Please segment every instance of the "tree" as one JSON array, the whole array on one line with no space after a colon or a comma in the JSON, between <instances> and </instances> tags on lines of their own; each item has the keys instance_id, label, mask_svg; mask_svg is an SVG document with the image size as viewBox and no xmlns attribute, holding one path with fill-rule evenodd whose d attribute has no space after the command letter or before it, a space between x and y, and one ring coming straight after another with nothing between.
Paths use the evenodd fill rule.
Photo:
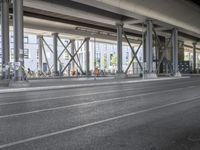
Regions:
<instances>
[{"instance_id":1,"label":"tree","mask_svg":"<svg viewBox=\"0 0 200 150\"><path fill-rule=\"evenodd\" d=\"M106 68L107 68L107 58L106 54L104 54L102 64L103 62L103 67Z\"/></svg>"},{"instance_id":2,"label":"tree","mask_svg":"<svg viewBox=\"0 0 200 150\"><path fill-rule=\"evenodd\" d=\"M111 58L111 64L112 66L116 66L117 64L117 55L114 53Z\"/></svg>"}]
</instances>

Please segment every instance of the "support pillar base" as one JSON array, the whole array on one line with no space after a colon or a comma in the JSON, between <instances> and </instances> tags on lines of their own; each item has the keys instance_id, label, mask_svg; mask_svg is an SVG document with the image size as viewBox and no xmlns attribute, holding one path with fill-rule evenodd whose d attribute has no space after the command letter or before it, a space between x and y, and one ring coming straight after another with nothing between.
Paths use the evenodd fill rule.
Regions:
<instances>
[{"instance_id":1,"label":"support pillar base","mask_svg":"<svg viewBox=\"0 0 200 150\"><path fill-rule=\"evenodd\" d=\"M193 70L192 73L195 74L197 73L197 70Z\"/></svg>"},{"instance_id":2,"label":"support pillar base","mask_svg":"<svg viewBox=\"0 0 200 150\"><path fill-rule=\"evenodd\" d=\"M178 72L174 74L174 77L182 77L182 76L180 72Z\"/></svg>"},{"instance_id":3,"label":"support pillar base","mask_svg":"<svg viewBox=\"0 0 200 150\"><path fill-rule=\"evenodd\" d=\"M145 73L143 76L144 79L154 79L158 78L157 74L155 73Z\"/></svg>"},{"instance_id":4,"label":"support pillar base","mask_svg":"<svg viewBox=\"0 0 200 150\"><path fill-rule=\"evenodd\" d=\"M118 79L123 79L127 77L127 75L126 74L122 72L123 73L116 73L115 78Z\"/></svg>"},{"instance_id":5,"label":"support pillar base","mask_svg":"<svg viewBox=\"0 0 200 150\"><path fill-rule=\"evenodd\" d=\"M8 86L12 88L17 88L30 87L31 85L29 81L12 81L14 80L10 81Z\"/></svg>"},{"instance_id":6,"label":"support pillar base","mask_svg":"<svg viewBox=\"0 0 200 150\"><path fill-rule=\"evenodd\" d=\"M60 72L53 72L53 74L52 75L56 77L61 75L58 73Z\"/></svg>"},{"instance_id":7,"label":"support pillar base","mask_svg":"<svg viewBox=\"0 0 200 150\"><path fill-rule=\"evenodd\" d=\"M8 87L9 83L9 80L0 80L0 87Z\"/></svg>"}]
</instances>

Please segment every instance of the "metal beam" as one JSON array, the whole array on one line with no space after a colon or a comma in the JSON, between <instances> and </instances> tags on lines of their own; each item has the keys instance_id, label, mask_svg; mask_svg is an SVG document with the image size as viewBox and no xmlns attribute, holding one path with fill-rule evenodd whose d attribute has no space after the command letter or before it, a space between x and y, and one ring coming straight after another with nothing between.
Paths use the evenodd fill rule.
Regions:
<instances>
[{"instance_id":1,"label":"metal beam","mask_svg":"<svg viewBox=\"0 0 200 150\"><path fill-rule=\"evenodd\" d=\"M55 67L53 67L54 71L54 76L57 76L58 74L58 58L57 60L58 56L58 43L57 39L58 37L58 33L54 33L52 34L53 36L53 59L54 57L53 61L54 59L53 64L54 62L53 66Z\"/></svg>"},{"instance_id":2,"label":"metal beam","mask_svg":"<svg viewBox=\"0 0 200 150\"><path fill-rule=\"evenodd\" d=\"M174 76L177 72L178 74L178 30L175 28L174 27L172 34L172 42L173 56L173 70Z\"/></svg>"},{"instance_id":3,"label":"metal beam","mask_svg":"<svg viewBox=\"0 0 200 150\"><path fill-rule=\"evenodd\" d=\"M164 49L159 61L157 68L157 73L161 73L158 71L160 71L160 67L164 60L167 60L168 62L167 55L167 50L172 42L172 38L173 34L171 34L171 36L168 41L165 45ZM171 64L169 67L171 68ZM169 63L166 64L169 65ZM161 45L161 42L160 43Z\"/></svg>"},{"instance_id":4,"label":"metal beam","mask_svg":"<svg viewBox=\"0 0 200 150\"><path fill-rule=\"evenodd\" d=\"M1 41L2 47L2 59L3 75L3 79L8 79L9 77L9 68L6 67L8 64L10 60L10 54L9 37L9 6L10 0L1 0L1 29L2 35L1 39L2 43Z\"/></svg>"},{"instance_id":5,"label":"metal beam","mask_svg":"<svg viewBox=\"0 0 200 150\"><path fill-rule=\"evenodd\" d=\"M51 73L51 68L49 64L48 60L45 49L43 44L42 43L42 48L44 53L45 59L47 63L48 67L49 73Z\"/></svg>"},{"instance_id":6,"label":"metal beam","mask_svg":"<svg viewBox=\"0 0 200 150\"><path fill-rule=\"evenodd\" d=\"M55 53L54 52L50 46L48 44L44 38L44 36L42 39L44 43L51 52L51 53Z\"/></svg>"},{"instance_id":7,"label":"metal beam","mask_svg":"<svg viewBox=\"0 0 200 150\"><path fill-rule=\"evenodd\" d=\"M131 25L136 24L143 23L145 21L143 20L137 20L134 19L130 20L126 20L122 22L125 24Z\"/></svg>"},{"instance_id":8,"label":"metal beam","mask_svg":"<svg viewBox=\"0 0 200 150\"><path fill-rule=\"evenodd\" d=\"M89 76L90 74L90 59L89 48L89 44L90 38L88 37L84 40L86 40L85 45L85 63L86 67L85 65L86 72L86 76Z\"/></svg>"},{"instance_id":9,"label":"metal beam","mask_svg":"<svg viewBox=\"0 0 200 150\"><path fill-rule=\"evenodd\" d=\"M43 36L42 39L42 40L47 47L54 56L54 51L49 45L44 38ZM58 56L57 61L59 61L61 64L60 58L60 54L59 57ZM57 35L57 37L58 37L58 36ZM64 51L63 50L63 52L64 52ZM52 68L52 67L51 66L51 68Z\"/></svg>"},{"instance_id":10,"label":"metal beam","mask_svg":"<svg viewBox=\"0 0 200 150\"><path fill-rule=\"evenodd\" d=\"M24 33L23 16L23 0L13 0L13 19L14 37L14 54L15 70L15 74L14 79L17 80L25 80L25 73L23 69L24 67Z\"/></svg>"},{"instance_id":11,"label":"metal beam","mask_svg":"<svg viewBox=\"0 0 200 150\"><path fill-rule=\"evenodd\" d=\"M58 57L58 61L68 47L71 43L71 41L67 43L66 47L59 37L58 36L58 40L60 41L64 48L61 52Z\"/></svg>"},{"instance_id":12,"label":"metal beam","mask_svg":"<svg viewBox=\"0 0 200 150\"><path fill-rule=\"evenodd\" d=\"M85 39L77 50L73 56L69 53L71 57L70 61L69 61L62 71L61 73L63 74L67 67L68 67L72 60L74 60L75 56L77 55L79 51L82 47L86 41L86 39ZM82 73L83 73L81 66L80 68L79 66L76 62L75 60L76 65L78 66Z\"/></svg>"},{"instance_id":13,"label":"metal beam","mask_svg":"<svg viewBox=\"0 0 200 150\"><path fill-rule=\"evenodd\" d=\"M70 39L71 45L71 55L73 56L75 52L75 40L73 38L71 41ZM73 59L71 63L71 68L74 69L75 69L75 63Z\"/></svg>"},{"instance_id":14,"label":"metal beam","mask_svg":"<svg viewBox=\"0 0 200 150\"><path fill-rule=\"evenodd\" d=\"M122 40L123 28L123 24L122 23L118 23L117 25L116 23L117 29L117 73L123 73L122 64Z\"/></svg>"},{"instance_id":15,"label":"metal beam","mask_svg":"<svg viewBox=\"0 0 200 150\"><path fill-rule=\"evenodd\" d=\"M39 66L39 71L42 72L43 70L43 59L42 52L43 44L42 37L44 36L40 35L38 37L37 35L38 43L38 52Z\"/></svg>"},{"instance_id":16,"label":"metal beam","mask_svg":"<svg viewBox=\"0 0 200 150\"><path fill-rule=\"evenodd\" d=\"M94 72L96 68L96 38L94 36L94 49L93 53L94 57L93 59L94 63Z\"/></svg>"},{"instance_id":17,"label":"metal beam","mask_svg":"<svg viewBox=\"0 0 200 150\"><path fill-rule=\"evenodd\" d=\"M195 74L196 72L196 47L197 43L195 41L193 44L193 68L192 69Z\"/></svg>"},{"instance_id":18,"label":"metal beam","mask_svg":"<svg viewBox=\"0 0 200 150\"><path fill-rule=\"evenodd\" d=\"M153 71L153 34L152 36L153 32L153 25L151 20L148 20L147 23L147 28L146 41L145 39L146 43L146 48L145 46L146 50L146 69L147 73L152 73Z\"/></svg>"},{"instance_id":19,"label":"metal beam","mask_svg":"<svg viewBox=\"0 0 200 150\"><path fill-rule=\"evenodd\" d=\"M134 52L134 48L132 47L131 46L132 54L133 56L131 61L128 66L125 72L126 75L131 65L133 65L133 66L132 66L134 70L134 64L134 62L133 64L135 57L139 65L141 70L143 70L143 68L140 62L139 63L139 58L138 60L137 55L141 47L143 42L141 42L141 43L136 51L137 52Z\"/></svg>"},{"instance_id":20,"label":"metal beam","mask_svg":"<svg viewBox=\"0 0 200 150\"><path fill-rule=\"evenodd\" d=\"M77 65L78 68L82 68L80 70L83 70L82 67L78 53L76 56L78 63L75 61L74 61ZM83 71L81 71L81 72L82 72Z\"/></svg>"},{"instance_id":21,"label":"metal beam","mask_svg":"<svg viewBox=\"0 0 200 150\"><path fill-rule=\"evenodd\" d=\"M166 27L156 27L155 30L158 31L163 31L170 30L172 28Z\"/></svg>"},{"instance_id":22,"label":"metal beam","mask_svg":"<svg viewBox=\"0 0 200 150\"><path fill-rule=\"evenodd\" d=\"M133 57L127 68L125 72L126 75L130 67L134 60L135 59L136 59L139 65L141 70L143 70L143 68L137 56L137 54L142 45L142 41L140 44L136 52L135 52L133 47L132 47L130 42L125 32L124 31L124 35L126 39L128 44L131 49L133 56Z\"/></svg>"},{"instance_id":23,"label":"metal beam","mask_svg":"<svg viewBox=\"0 0 200 150\"><path fill-rule=\"evenodd\" d=\"M58 35L58 39L65 49L63 50L66 50L68 54L69 54L71 59L70 60L64 69L62 70L65 70L60 72L63 74L63 73L69 65L73 60L74 62L80 70L83 75L84 73L80 64L81 63L78 64L75 59L75 55L76 57L78 53L77 54L74 48L74 50L75 54L73 55L69 52L68 48L69 44L73 44L71 42L71 40L67 45L66 47L62 41ZM64 51L60 54L59 59L60 57L63 53ZM79 47L77 51L79 51L81 47Z\"/></svg>"}]
</instances>

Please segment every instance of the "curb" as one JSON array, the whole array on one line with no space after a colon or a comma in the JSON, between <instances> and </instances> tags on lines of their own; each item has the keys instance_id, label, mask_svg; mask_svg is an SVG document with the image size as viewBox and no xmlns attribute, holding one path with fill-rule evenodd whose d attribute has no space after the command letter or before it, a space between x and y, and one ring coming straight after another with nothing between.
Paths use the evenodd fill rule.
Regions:
<instances>
[{"instance_id":1,"label":"curb","mask_svg":"<svg viewBox=\"0 0 200 150\"><path fill-rule=\"evenodd\" d=\"M86 87L103 86L112 85L127 84L136 83L149 82L170 80L175 80L189 78L191 77L175 77L173 78L166 78L150 79L145 79L130 81L118 81L102 83L91 83L87 84L87 83L82 84L78 84L74 85L73 84L69 85L57 86L35 87L18 88L14 88L0 89L0 94L6 93L10 93L25 92L35 91L48 90L54 90L63 89L80 88Z\"/></svg>"}]
</instances>

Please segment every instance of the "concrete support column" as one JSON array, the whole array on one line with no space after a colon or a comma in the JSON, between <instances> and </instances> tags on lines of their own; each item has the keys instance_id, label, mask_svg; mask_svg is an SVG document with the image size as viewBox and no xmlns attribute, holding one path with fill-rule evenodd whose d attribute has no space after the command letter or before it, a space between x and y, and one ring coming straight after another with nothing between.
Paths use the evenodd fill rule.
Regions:
<instances>
[{"instance_id":1,"label":"concrete support column","mask_svg":"<svg viewBox=\"0 0 200 150\"><path fill-rule=\"evenodd\" d=\"M90 75L90 59L89 48L89 44L90 38L86 38L85 49L85 63L86 67L85 65L86 73L87 76Z\"/></svg>"},{"instance_id":2,"label":"concrete support column","mask_svg":"<svg viewBox=\"0 0 200 150\"><path fill-rule=\"evenodd\" d=\"M13 0L13 19L14 37L14 53L15 71L15 75L14 79L17 80L25 80L25 74L23 70L24 64L24 31L23 14L23 0Z\"/></svg>"},{"instance_id":3,"label":"concrete support column","mask_svg":"<svg viewBox=\"0 0 200 150\"><path fill-rule=\"evenodd\" d=\"M75 50L75 40L74 39L70 40L71 42L71 55L74 56ZM75 64L74 60L72 60L71 65L71 69L75 69ZM75 58L74 57L74 59L75 59Z\"/></svg>"},{"instance_id":4,"label":"concrete support column","mask_svg":"<svg viewBox=\"0 0 200 150\"><path fill-rule=\"evenodd\" d=\"M38 37L37 35L38 43L38 55L39 63L39 67L38 71L42 72L43 70L43 56L42 55L43 43L42 39L43 37L44 36L40 35Z\"/></svg>"},{"instance_id":5,"label":"concrete support column","mask_svg":"<svg viewBox=\"0 0 200 150\"><path fill-rule=\"evenodd\" d=\"M175 76L176 76L176 75L178 72L178 30L177 29L173 29L172 36L172 43L173 57L173 72Z\"/></svg>"},{"instance_id":6,"label":"concrete support column","mask_svg":"<svg viewBox=\"0 0 200 150\"><path fill-rule=\"evenodd\" d=\"M10 54L9 49L10 51L9 42L9 4L10 0L1 0L1 26L2 38L1 36L2 44L1 42L2 46L2 57L3 73L3 79L8 79L9 77L9 69L5 67L8 65L8 64L10 60Z\"/></svg>"},{"instance_id":7,"label":"concrete support column","mask_svg":"<svg viewBox=\"0 0 200 150\"><path fill-rule=\"evenodd\" d=\"M193 43L193 68L192 69L195 74L196 72L196 47L197 43Z\"/></svg>"},{"instance_id":8,"label":"concrete support column","mask_svg":"<svg viewBox=\"0 0 200 150\"><path fill-rule=\"evenodd\" d=\"M53 36L53 49L54 53L53 58L54 62L53 60L54 65L53 63L54 67L54 71L53 72L55 77L56 76L58 75L58 58L57 60L58 56L58 47L57 49L58 45L58 39L57 41L58 36L58 33L54 33L52 34Z\"/></svg>"},{"instance_id":9,"label":"concrete support column","mask_svg":"<svg viewBox=\"0 0 200 150\"><path fill-rule=\"evenodd\" d=\"M148 20L147 23L147 28L146 41L145 39L146 43L146 48L145 46L146 50L146 69L147 73L152 73L153 71L153 25L151 20Z\"/></svg>"},{"instance_id":10,"label":"concrete support column","mask_svg":"<svg viewBox=\"0 0 200 150\"><path fill-rule=\"evenodd\" d=\"M145 46L144 44L144 53L145 59L144 57L144 62L146 62L146 64L144 68L144 74L143 78L157 78L157 75L154 69L153 68L153 24L151 20L147 20L146 23L147 27L146 28L146 34L144 42Z\"/></svg>"},{"instance_id":11,"label":"concrete support column","mask_svg":"<svg viewBox=\"0 0 200 150\"><path fill-rule=\"evenodd\" d=\"M116 25L117 27L117 73L123 73L122 62L122 40L123 28L123 24L120 23Z\"/></svg>"}]
</instances>

